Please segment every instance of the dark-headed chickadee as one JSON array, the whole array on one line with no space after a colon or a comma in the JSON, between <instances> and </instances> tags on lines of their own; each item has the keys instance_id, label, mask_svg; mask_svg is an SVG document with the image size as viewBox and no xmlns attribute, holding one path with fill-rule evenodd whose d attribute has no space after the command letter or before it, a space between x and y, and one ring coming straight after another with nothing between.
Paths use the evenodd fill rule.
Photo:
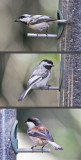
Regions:
<instances>
[{"instance_id":1,"label":"dark-headed chickadee","mask_svg":"<svg viewBox=\"0 0 81 160\"><path fill-rule=\"evenodd\" d=\"M46 30L46 34L50 25L51 24L55 22L60 22L61 20L56 19L49 16L43 15L34 15L24 14L22 15L14 21L17 22L21 22L26 24L27 26L28 24L28 27L34 30L42 32L44 30ZM63 21L66 22L66 20Z\"/></svg>"},{"instance_id":2,"label":"dark-headed chickadee","mask_svg":"<svg viewBox=\"0 0 81 160\"><path fill-rule=\"evenodd\" d=\"M48 80L50 76L50 72L52 67L54 66L52 61L47 59L44 59L44 61L43 59L34 71L29 80L27 84L26 89L22 94L18 100L18 101L22 101L31 89L37 88L41 87L46 86Z\"/></svg>"},{"instance_id":3,"label":"dark-headed chickadee","mask_svg":"<svg viewBox=\"0 0 81 160\"><path fill-rule=\"evenodd\" d=\"M55 150L63 150L62 147L61 147L57 144L55 143L53 138L49 132L49 130L42 124L38 118L32 117L30 118L29 118L25 121L28 127L28 131L27 132L30 138L34 143L35 145L30 148L34 149L33 148L38 146L42 146L42 150L44 146L48 144L51 144Z\"/></svg>"}]
</instances>

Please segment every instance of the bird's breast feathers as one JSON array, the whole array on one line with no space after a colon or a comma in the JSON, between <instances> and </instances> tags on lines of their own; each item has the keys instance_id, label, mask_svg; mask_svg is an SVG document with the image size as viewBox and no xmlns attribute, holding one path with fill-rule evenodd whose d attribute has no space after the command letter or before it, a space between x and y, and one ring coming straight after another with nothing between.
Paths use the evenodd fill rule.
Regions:
<instances>
[{"instance_id":1,"label":"bird's breast feathers","mask_svg":"<svg viewBox=\"0 0 81 160\"><path fill-rule=\"evenodd\" d=\"M43 23L31 24L29 24L29 27L34 30L37 30L42 31L50 26L49 25L49 24L45 22L41 22Z\"/></svg>"}]
</instances>

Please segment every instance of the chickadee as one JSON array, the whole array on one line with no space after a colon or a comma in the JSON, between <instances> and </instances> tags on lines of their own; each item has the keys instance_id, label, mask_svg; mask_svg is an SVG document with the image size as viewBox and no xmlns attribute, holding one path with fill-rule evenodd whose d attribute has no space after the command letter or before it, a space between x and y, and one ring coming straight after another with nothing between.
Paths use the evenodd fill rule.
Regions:
<instances>
[{"instance_id":1,"label":"chickadee","mask_svg":"<svg viewBox=\"0 0 81 160\"><path fill-rule=\"evenodd\" d=\"M31 89L37 88L41 87L46 86L48 80L50 76L51 68L54 66L52 61L47 59L43 59L45 60L42 60L34 71L29 80L26 86L26 89L22 94L18 100L18 101L22 101Z\"/></svg>"},{"instance_id":2,"label":"chickadee","mask_svg":"<svg viewBox=\"0 0 81 160\"><path fill-rule=\"evenodd\" d=\"M50 25L51 24L55 22L60 22L60 20L53 18L49 16L43 15L34 15L24 14L22 15L14 21L17 22L21 22L26 24L27 26L28 24L28 27L34 30L42 32L44 30L46 30L46 34ZM65 19L64 21L66 21Z\"/></svg>"},{"instance_id":3,"label":"chickadee","mask_svg":"<svg viewBox=\"0 0 81 160\"><path fill-rule=\"evenodd\" d=\"M28 127L28 131L27 132L30 138L34 143L35 145L30 148L33 149L33 148L38 146L42 146L42 150L43 149L45 145L50 144L52 145L55 150L63 150L63 148L59 146L59 145L55 143L53 138L49 132L49 130L42 124L38 118L33 117L29 118L25 121Z\"/></svg>"}]
</instances>

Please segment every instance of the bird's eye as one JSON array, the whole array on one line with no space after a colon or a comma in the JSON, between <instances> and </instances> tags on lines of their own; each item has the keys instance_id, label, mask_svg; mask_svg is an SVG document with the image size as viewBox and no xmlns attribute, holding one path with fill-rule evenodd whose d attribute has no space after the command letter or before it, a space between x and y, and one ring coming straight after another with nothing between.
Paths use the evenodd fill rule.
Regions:
<instances>
[{"instance_id":1,"label":"bird's eye","mask_svg":"<svg viewBox=\"0 0 81 160\"><path fill-rule=\"evenodd\" d=\"M24 16L20 16L19 19L26 18Z\"/></svg>"}]
</instances>

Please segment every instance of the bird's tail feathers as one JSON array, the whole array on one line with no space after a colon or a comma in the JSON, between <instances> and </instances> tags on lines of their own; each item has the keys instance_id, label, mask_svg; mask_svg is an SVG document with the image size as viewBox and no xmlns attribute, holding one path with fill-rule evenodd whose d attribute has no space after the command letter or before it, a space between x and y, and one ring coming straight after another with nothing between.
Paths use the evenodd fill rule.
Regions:
<instances>
[{"instance_id":1,"label":"bird's tail feathers","mask_svg":"<svg viewBox=\"0 0 81 160\"><path fill-rule=\"evenodd\" d=\"M31 85L29 88L22 93L18 100L18 101L22 101L28 93L32 87Z\"/></svg>"},{"instance_id":2,"label":"bird's tail feathers","mask_svg":"<svg viewBox=\"0 0 81 160\"><path fill-rule=\"evenodd\" d=\"M63 148L54 142L49 141L47 142L53 146L55 150L63 150Z\"/></svg>"}]
</instances>

